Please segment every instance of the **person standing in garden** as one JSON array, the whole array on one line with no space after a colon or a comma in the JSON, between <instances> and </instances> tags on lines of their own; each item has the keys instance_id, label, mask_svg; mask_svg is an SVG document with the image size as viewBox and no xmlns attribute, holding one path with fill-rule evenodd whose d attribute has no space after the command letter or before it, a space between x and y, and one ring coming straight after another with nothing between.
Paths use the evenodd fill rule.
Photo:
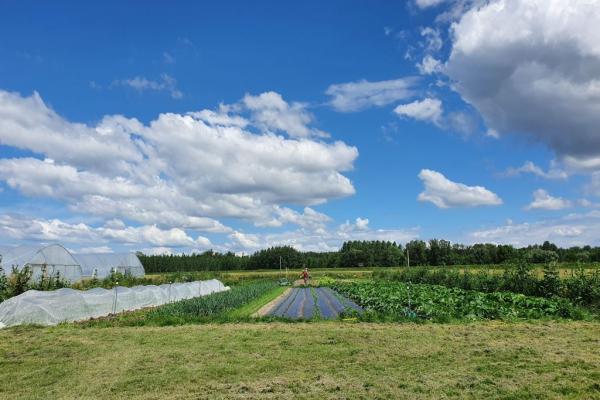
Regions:
<instances>
[{"instance_id":1,"label":"person standing in garden","mask_svg":"<svg viewBox=\"0 0 600 400\"><path fill-rule=\"evenodd\" d=\"M301 274L301 278L303 279L305 287L308 283L308 281L310 277L307 267L305 267Z\"/></svg>"}]
</instances>

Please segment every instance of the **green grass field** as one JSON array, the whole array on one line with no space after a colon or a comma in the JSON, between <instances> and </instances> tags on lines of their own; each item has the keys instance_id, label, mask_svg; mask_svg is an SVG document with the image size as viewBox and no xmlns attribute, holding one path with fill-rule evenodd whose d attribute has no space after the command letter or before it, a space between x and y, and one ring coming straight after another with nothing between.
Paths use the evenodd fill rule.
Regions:
<instances>
[{"instance_id":1,"label":"green grass field","mask_svg":"<svg viewBox=\"0 0 600 400\"><path fill-rule=\"evenodd\" d=\"M173 327L84 328L76 325L65 325L51 328L13 328L0 331L0 398L13 399L238 399L261 398L350 399L397 398L424 399L453 398L523 399L568 398L600 399L600 324L581 322L512 323L488 322L469 324L381 324L320 322L290 324L280 323L192 325Z\"/></svg>"},{"instance_id":2,"label":"green grass field","mask_svg":"<svg viewBox=\"0 0 600 400\"><path fill-rule=\"evenodd\" d=\"M230 278L239 284L213 298L193 299L90 321L53 327L17 327L0 330L0 399L290 399L434 399L445 398L526 399L600 399L600 319L592 318L582 321L562 320L492 321L435 323L429 322L369 322L377 319L360 319L302 322L287 322L265 318L256 320L251 315L287 289L265 280L252 281L266 271L231 272L244 275ZM316 271L314 283L331 281L329 271ZM352 278L356 271L341 270L338 278ZM417 304L417 285L412 285L413 305ZM433 303L447 304L447 296ZM395 304L390 297L385 303Z\"/></svg>"}]
</instances>

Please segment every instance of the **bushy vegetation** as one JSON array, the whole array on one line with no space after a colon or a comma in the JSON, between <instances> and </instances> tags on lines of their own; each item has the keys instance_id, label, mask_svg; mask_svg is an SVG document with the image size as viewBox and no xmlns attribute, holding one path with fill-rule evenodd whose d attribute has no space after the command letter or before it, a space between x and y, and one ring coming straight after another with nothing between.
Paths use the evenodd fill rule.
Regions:
<instances>
[{"instance_id":1,"label":"bushy vegetation","mask_svg":"<svg viewBox=\"0 0 600 400\"><path fill-rule=\"evenodd\" d=\"M569 299L575 303L595 307L600 307L600 271L572 270L570 275L561 278L556 268L549 265L544 267L541 276L532 272L532 266L522 262L518 264L513 268L507 269L502 273L493 272L485 270L475 272L438 268L407 268L402 270L390 271L381 270L374 273L374 277L390 280L406 282L440 285L484 292L508 291L533 296L549 298L558 297Z\"/></svg>"},{"instance_id":2,"label":"bushy vegetation","mask_svg":"<svg viewBox=\"0 0 600 400\"><path fill-rule=\"evenodd\" d=\"M32 279L32 271L30 267L25 267L19 270L14 266L10 274L6 274L0 266L0 302L1 302L11 297L16 296L28 290L54 290L66 287L70 284L59 275L58 273L54 275L48 275L43 272L39 279Z\"/></svg>"},{"instance_id":3,"label":"bushy vegetation","mask_svg":"<svg viewBox=\"0 0 600 400\"><path fill-rule=\"evenodd\" d=\"M417 284L376 280L336 283L333 288L375 313L366 314L367 318L378 318L428 320L439 322L458 320L499 320L556 318L581 319L586 315L584 311L573 305L570 301L561 298L547 299L509 292L482 293L478 291L444 287L439 285Z\"/></svg>"},{"instance_id":4,"label":"bushy vegetation","mask_svg":"<svg viewBox=\"0 0 600 400\"><path fill-rule=\"evenodd\" d=\"M396 267L406 265L409 261L411 266L479 265L510 264L520 260L535 264L543 264L553 262L585 263L600 262L600 247L573 247L564 249L546 241L541 245L518 248L509 245L479 244L470 245L454 244L445 240L432 239L427 242L420 240L409 241L405 246L392 242L378 241L349 241L344 243L338 252L300 252L289 246L274 247L258 251L251 255L237 255L231 252L223 254L210 250L201 254L181 255L160 255L148 256L140 254L140 259L148 273L184 271L216 271L262 269L279 269L280 265L284 268L299 268L305 266L312 268Z\"/></svg>"}]
</instances>

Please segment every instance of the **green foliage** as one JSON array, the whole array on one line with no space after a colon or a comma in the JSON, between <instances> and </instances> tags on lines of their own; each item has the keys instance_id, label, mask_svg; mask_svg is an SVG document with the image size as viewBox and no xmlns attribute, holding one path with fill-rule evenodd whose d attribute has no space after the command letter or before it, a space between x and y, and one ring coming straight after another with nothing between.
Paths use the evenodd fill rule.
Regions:
<instances>
[{"instance_id":1,"label":"green foliage","mask_svg":"<svg viewBox=\"0 0 600 400\"><path fill-rule=\"evenodd\" d=\"M503 292L485 293L472 290L466 290L435 285L382 281L359 281L350 283L337 283L333 286L336 290L352 299L362 306L384 318L401 319L431 320L438 322L445 322L455 320L478 320L499 319L503 320L524 319L555 318L580 319L585 316L584 312L573 305L568 300L559 298L551 299L538 298L510 292ZM374 314L367 314L367 318L372 318Z\"/></svg>"},{"instance_id":2,"label":"green foliage","mask_svg":"<svg viewBox=\"0 0 600 400\"><path fill-rule=\"evenodd\" d=\"M402 247L393 242L377 241L350 241L344 243L339 251L340 255L340 265L346 267L390 267L402 265L404 262Z\"/></svg>"},{"instance_id":3,"label":"green foliage","mask_svg":"<svg viewBox=\"0 0 600 400\"><path fill-rule=\"evenodd\" d=\"M467 270L463 271L452 269L413 268L396 271L376 271L373 277L396 281L432 284L485 292L508 291L533 296L551 298L558 296L568 299L578 304L596 307L600 306L600 270L588 272L581 270L575 270L571 275L561 279L558 272L551 264L545 267L541 278L534 275L531 270L531 266L521 261L515 267L508 269L502 274L484 270L474 273Z\"/></svg>"},{"instance_id":4,"label":"green foliage","mask_svg":"<svg viewBox=\"0 0 600 400\"><path fill-rule=\"evenodd\" d=\"M155 308L127 313L96 321L88 322L82 324L93 326L101 325L116 326L137 326L146 325L163 326L210 322L231 322L229 312L245 305L278 287L277 283L273 281L255 281L232 287L229 291L216 293L210 295L166 304ZM244 318L234 317L233 321Z\"/></svg>"},{"instance_id":5,"label":"green foliage","mask_svg":"<svg viewBox=\"0 0 600 400\"><path fill-rule=\"evenodd\" d=\"M39 279L35 280L30 280L27 290L38 290L43 291L56 290L62 288L69 287L69 282L63 278L58 271L55 275L47 275L45 266Z\"/></svg>"},{"instance_id":6,"label":"green foliage","mask_svg":"<svg viewBox=\"0 0 600 400\"><path fill-rule=\"evenodd\" d=\"M8 277L0 267L0 302L23 293L29 290L54 290L68 286L68 282L61 277L59 273L52 275L47 275L45 268L42 269L42 273L39 279L32 279L33 271L29 266L19 269L14 265L11 272Z\"/></svg>"},{"instance_id":7,"label":"green foliage","mask_svg":"<svg viewBox=\"0 0 600 400\"><path fill-rule=\"evenodd\" d=\"M236 256L233 252L223 253L223 254L210 250L199 254L194 253L189 255L145 255L141 253L137 254L145 269L146 273L169 272L208 271L233 270L239 270L248 269L249 256Z\"/></svg>"},{"instance_id":8,"label":"green foliage","mask_svg":"<svg viewBox=\"0 0 600 400\"><path fill-rule=\"evenodd\" d=\"M248 269L280 269L280 259L282 269L289 268L299 268L303 266L304 260L300 252L290 246L280 246L278 247L273 247L263 250L258 251L251 256L247 265Z\"/></svg>"},{"instance_id":9,"label":"green foliage","mask_svg":"<svg viewBox=\"0 0 600 400\"><path fill-rule=\"evenodd\" d=\"M32 273L31 268L25 267L19 270L16 266L13 266L11 274L8 277L8 294L7 298L19 295L19 294L23 293L29 289Z\"/></svg>"},{"instance_id":10,"label":"green foliage","mask_svg":"<svg viewBox=\"0 0 600 400\"><path fill-rule=\"evenodd\" d=\"M230 252L221 254L210 250L200 254L182 255L159 255L149 256L137 253L147 273L203 271L219 271L261 269L279 269L279 261L281 256L282 267L299 268L306 266L310 268L353 268L376 267L394 267L407 265L408 254L411 266L480 265L510 264L523 260L529 263L544 264L555 262L600 262L600 247L593 248L589 246L564 249L548 242L542 244L518 248L508 245L499 245L487 243L470 245L454 244L446 240L432 239L427 242L420 240L414 240L407 243L405 247L393 242L377 241L349 241L344 243L338 252L300 252L289 246L274 247L258 251L251 255L237 255Z\"/></svg>"},{"instance_id":11,"label":"green foliage","mask_svg":"<svg viewBox=\"0 0 600 400\"><path fill-rule=\"evenodd\" d=\"M2 267L0 267L0 302L1 302L8 298L8 279Z\"/></svg>"}]
</instances>

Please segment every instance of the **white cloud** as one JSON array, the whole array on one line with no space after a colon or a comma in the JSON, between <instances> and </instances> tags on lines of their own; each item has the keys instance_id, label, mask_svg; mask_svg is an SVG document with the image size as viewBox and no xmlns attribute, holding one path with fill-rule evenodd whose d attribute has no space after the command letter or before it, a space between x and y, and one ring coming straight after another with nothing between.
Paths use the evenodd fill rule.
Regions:
<instances>
[{"instance_id":1,"label":"white cloud","mask_svg":"<svg viewBox=\"0 0 600 400\"><path fill-rule=\"evenodd\" d=\"M437 6L446 1L447 0L415 0L415 4L420 8L423 9Z\"/></svg>"},{"instance_id":2,"label":"white cloud","mask_svg":"<svg viewBox=\"0 0 600 400\"><path fill-rule=\"evenodd\" d=\"M177 88L177 81L168 74L164 73L160 75L160 80L150 80L144 77L137 76L133 78L126 79L114 80L110 85L114 87L118 86L131 88L139 92L150 91L164 91L169 93L172 98L179 99L183 97L183 93Z\"/></svg>"},{"instance_id":3,"label":"white cloud","mask_svg":"<svg viewBox=\"0 0 600 400\"><path fill-rule=\"evenodd\" d=\"M547 210L559 210L571 207L571 202L562 198L558 197L554 197L549 194L545 189L539 189L533 192L533 201L525 208L528 210L540 209Z\"/></svg>"},{"instance_id":4,"label":"white cloud","mask_svg":"<svg viewBox=\"0 0 600 400\"><path fill-rule=\"evenodd\" d=\"M356 217L356 226L358 230L364 230L368 229L369 219L367 218L362 218L358 217L357 219Z\"/></svg>"},{"instance_id":5,"label":"white cloud","mask_svg":"<svg viewBox=\"0 0 600 400\"><path fill-rule=\"evenodd\" d=\"M511 224L474 231L468 235L468 240L473 243L487 242L501 244L511 244L519 247L534 244L539 244L547 240L563 247L589 245L596 246L600 245L600 212L595 210L582 214L573 214L557 219L529 223Z\"/></svg>"},{"instance_id":6,"label":"white cloud","mask_svg":"<svg viewBox=\"0 0 600 400\"><path fill-rule=\"evenodd\" d=\"M439 30L430 27L426 27L421 29L421 36L425 39L424 48L426 52L430 53L434 53L439 51L443 46L443 41Z\"/></svg>"},{"instance_id":7,"label":"white cloud","mask_svg":"<svg viewBox=\"0 0 600 400\"><path fill-rule=\"evenodd\" d=\"M73 250L69 249L72 253L81 253L79 254L86 253L100 254L103 253L113 253L113 251L110 247L106 246L97 246L95 247L84 247L77 249Z\"/></svg>"},{"instance_id":8,"label":"white cloud","mask_svg":"<svg viewBox=\"0 0 600 400\"><path fill-rule=\"evenodd\" d=\"M161 229L154 225L148 226L132 226L117 228L107 226L93 227L83 223L74 224L57 219L32 218L20 216L5 215L0 215L0 236L18 240L29 240L47 242L94 244L97 249L97 243L138 244L149 244L155 246L172 246L176 247L191 246L198 246L209 247L210 243L207 238L201 237L194 239L180 228Z\"/></svg>"},{"instance_id":9,"label":"white cloud","mask_svg":"<svg viewBox=\"0 0 600 400\"><path fill-rule=\"evenodd\" d=\"M342 173L351 170L358 150L339 141L329 143L296 137L297 133L284 132L286 136L269 133L257 134L251 130L251 123L240 112L257 112L262 107L254 102L250 111L242 104L220 107L217 111L203 110L187 114L163 113L146 125L119 115L105 117L95 126L67 121L45 105L39 96L23 97L17 94L0 91L0 143L44 155L45 161L29 157L0 159L0 180L27 196L60 199L75 211L111 219L115 218L135 221L147 226L157 225L160 229L179 228L213 232L232 232L219 222L219 218L243 219L259 225L275 220L280 224L290 223L305 226L327 218L308 207L302 215L283 205L288 204L307 206L354 194L354 186ZM252 100L259 101L275 96L257 97ZM259 117L264 124L269 119Z\"/></svg>"},{"instance_id":10,"label":"white cloud","mask_svg":"<svg viewBox=\"0 0 600 400\"><path fill-rule=\"evenodd\" d=\"M400 100L404 100L413 97L416 93L415 87L418 82L418 78L414 77L409 77L393 80L372 82L364 80L353 82L331 85L325 93L331 97L330 104L335 110L342 112L351 112L360 110L375 106L383 106Z\"/></svg>"},{"instance_id":11,"label":"white cloud","mask_svg":"<svg viewBox=\"0 0 600 400\"><path fill-rule=\"evenodd\" d=\"M258 235L252 234L247 234L237 231L235 231L228 236L233 242L233 248L248 250L256 250L262 247L262 245Z\"/></svg>"},{"instance_id":12,"label":"white cloud","mask_svg":"<svg viewBox=\"0 0 600 400\"><path fill-rule=\"evenodd\" d=\"M439 172L424 169L418 174L426 189L418 195L418 200L424 202L431 202L440 208L461 207L492 206L502 204L502 201L496 194L481 186L468 186L464 184L451 181Z\"/></svg>"},{"instance_id":13,"label":"white cloud","mask_svg":"<svg viewBox=\"0 0 600 400\"><path fill-rule=\"evenodd\" d=\"M393 241L399 243L404 243L419 237L417 229L373 229L368 226L369 219L358 217L353 223L348 221L332 229L321 228L314 230L301 229L273 234L248 234L236 232L230 235L231 242L226 244L223 249L232 249L238 252L249 253L261 248L286 245L302 251L337 251L345 241L354 240L370 240Z\"/></svg>"},{"instance_id":14,"label":"white cloud","mask_svg":"<svg viewBox=\"0 0 600 400\"><path fill-rule=\"evenodd\" d=\"M560 169L553 165L548 171L545 171L540 167L535 164L531 161L526 161L523 165L517 168L512 167L507 169L504 173L505 176L518 176L524 173L529 173L542 178L547 179L567 179L568 175L565 170Z\"/></svg>"},{"instance_id":15,"label":"white cloud","mask_svg":"<svg viewBox=\"0 0 600 400\"><path fill-rule=\"evenodd\" d=\"M143 254L148 255L172 255L176 253L171 248L167 247L151 247L149 248L144 248L140 250Z\"/></svg>"},{"instance_id":16,"label":"white cloud","mask_svg":"<svg viewBox=\"0 0 600 400\"><path fill-rule=\"evenodd\" d=\"M420 73L424 75L430 75L435 73L442 72L443 68L441 61L437 59L430 55L425 55L421 63L417 63L416 65Z\"/></svg>"},{"instance_id":17,"label":"white cloud","mask_svg":"<svg viewBox=\"0 0 600 400\"><path fill-rule=\"evenodd\" d=\"M285 132L294 137L307 138L312 136L323 137L328 137L328 134L320 130L308 127L313 121L313 117L307 110L305 104L296 102L289 104L283 99L281 95L275 92L266 92L256 96L246 94L242 100L243 105L252 112L253 119L257 125L268 131L279 132Z\"/></svg>"},{"instance_id":18,"label":"white cloud","mask_svg":"<svg viewBox=\"0 0 600 400\"><path fill-rule=\"evenodd\" d=\"M442 107L442 103L439 99L431 98L426 98L426 99L410 103L397 106L393 111L399 116L411 118L421 121L426 121L431 122L437 125L441 122L443 112Z\"/></svg>"},{"instance_id":19,"label":"white cloud","mask_svg":"<svg viewBox=\"0 0 600 400\"><path fill-rule=\"evenodd\" d=\"M452 80L457 91L481 113L489 127L501 133L512 133L526 135L547 144L562 157L569 157L572 161L597 159L600 155L600 75L600 31L597 24L600 19L600 0L497 0L483 3L469 9L452 27L452 50L445 70Z\"/></svg>"},{"instance_id":20,"label":"white cloud","mask_svg":"<svg viewBox=\"0 0 600 400\"><path fill-rule=\"evenodd\" d=\"M119 116L113 116L102 121L95 127L66 121L46 105L36 91L29 97L23 97L18 94L0 90L0 142L4 145L23 149L42 154L49 158L80 166L90 170L96 170L100 169L112 172L125 171L130 163L135 163L143 161L143 155L140 151L136 142L130 139L129 135L115 129L109 130L109 126L126 119ZM130 118L127 122L131 131L137 131L141 126L137 120Z\"/></svg>"},{"instance_id":21,"label":"white cloud","mask_svg":"<svg viewBox=\"0 0 600 400\"><path fill-rule=\"evenodd\" d=\"M487 136L495 139L499 139L500 137L500 135L498 131L494 129L490 128L488 128L485 134Z\"/></svg>"}]
</instances>

